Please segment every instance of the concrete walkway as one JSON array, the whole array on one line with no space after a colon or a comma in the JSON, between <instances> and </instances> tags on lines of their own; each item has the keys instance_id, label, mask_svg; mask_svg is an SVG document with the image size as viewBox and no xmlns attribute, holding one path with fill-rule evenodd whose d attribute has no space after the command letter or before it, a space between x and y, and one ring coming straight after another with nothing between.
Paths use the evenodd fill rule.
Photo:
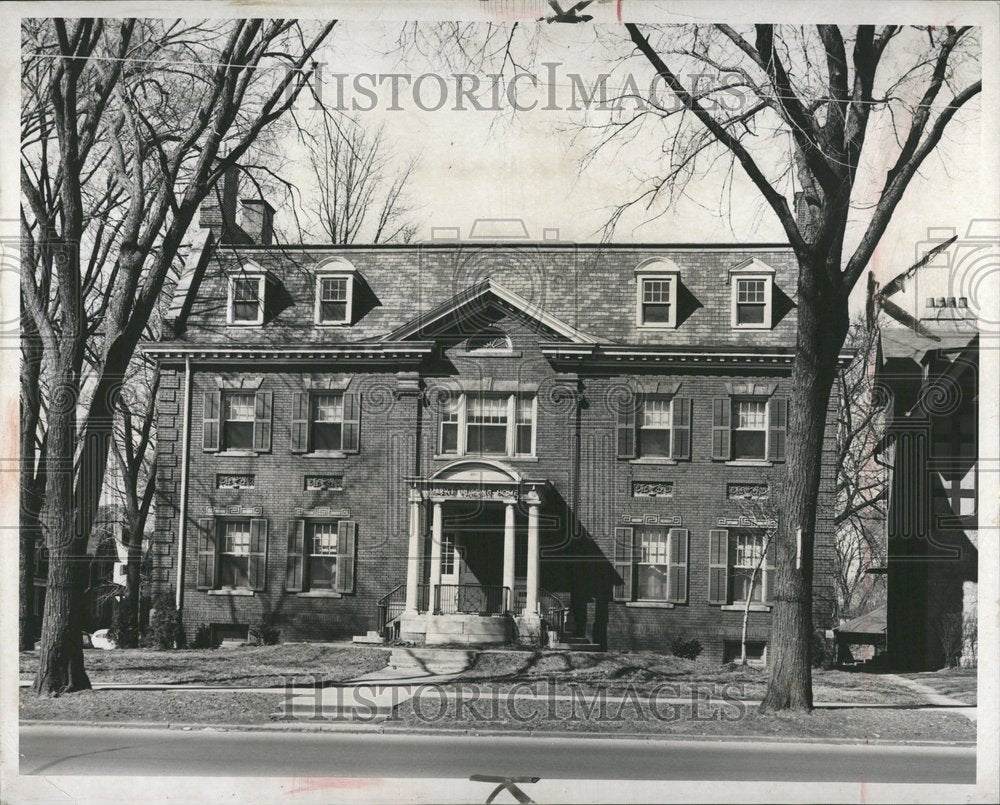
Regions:
<instances>
[{"instance_id":1,"label":"concrete walkway","mask_svg":"<svg viewBox=\"0 0 1000 805\"><path fill-rule=\"evenodd\" d=\"M938 708L952 708L974 722L977 720L977 706L969 705L959 700L941 693L920 682L894 674L887 674L888 678L900 685L907 688L924 697L928 704Z\"/></svg>"}]
</instances>

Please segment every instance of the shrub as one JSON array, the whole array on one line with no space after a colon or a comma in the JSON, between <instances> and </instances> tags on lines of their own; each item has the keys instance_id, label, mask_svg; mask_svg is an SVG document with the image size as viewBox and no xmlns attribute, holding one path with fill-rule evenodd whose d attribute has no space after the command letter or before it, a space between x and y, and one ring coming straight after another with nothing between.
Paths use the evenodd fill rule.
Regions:
<instances>
[{"instance_id":1,"label":"shrub","mask_svg":"<svg viewBox=\"0 0 1000 805\"><path fill-rule=\"evenodd\" d=\"M197 628L192 642L191 647L195 649L214 649L219 647L220 641L215 638L211 628L208 624L202 623Z\"/></svg>"},{"instance_id":2,"label":"shrub","mask_svg":"<svg viewBox=\"0 0 1000 805\"><path fill-rule=\"evenodd\" d=\"M140 636L137 614L134 610L130 610L125 601L117 602L113 607L111 624L108 631L108 638L114 642L119 648L133 648L138 645Z\"/></svg>"},{"instance_id":3,"label":"shrub","mask_svg":"<svg viewBox=\"0 0 1000 805\"><path fill-rule=\"evenodd\" d=\"M269 615L265 615L259 623L250 626L248 632L248 644L256 646L265 645L277 645L280 641L280 630L275 623L273 617Z\"/></svg>"},{"instance_id":4,"label":"shrub","mask_svg":"<svg viewBox=\"0 0 1000 805\"><path fill-rule=\"evenodd\" d=\"M166 593L161 593L154 600L148 628L142 634L141 644L145 647L163 650L173 649L183 645L183 635L180 614L175 607L173 597Z\"/></svg>"},{"instance_id":5,"label":"shrub","mask_svg":"<svg viewBox=\"0 0 1000 805\"><path fill-rule=\"evenodd\" d=\"M696 639L687 639L679 637L672 641L671 649L673 655L685 659L695 660L699 656L702 651L702 644Z\"/></svg>"}]
</instances>

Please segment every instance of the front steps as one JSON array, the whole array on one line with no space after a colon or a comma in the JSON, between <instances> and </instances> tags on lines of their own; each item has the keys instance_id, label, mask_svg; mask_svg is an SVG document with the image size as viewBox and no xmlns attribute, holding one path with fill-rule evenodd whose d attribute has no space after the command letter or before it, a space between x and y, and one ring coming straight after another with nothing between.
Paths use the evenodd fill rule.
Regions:
<instances>
[{"instance_id":1,"label":"front steps","mask_svg":"<svg viewBox=\"0 0 1000 805\"><path fill-rule=\"evenodd\" d=\"M354 635L351 641L356 644L383 644L387 642L376 630L370 630L364 635Z\"/></svg>"},{"instance_id":2,"label":"front steps","mask_svg":"<svg viewBox=\"0 0 1000 805\"><path fill-rule=\"evenodd\" d=\"M561 641L551 642L548 647L550 650L563 651L580 651L593 652L602 650L600 645L592 642L584 637L568 636L564 636Z\"/></svg>"}]
</instances>

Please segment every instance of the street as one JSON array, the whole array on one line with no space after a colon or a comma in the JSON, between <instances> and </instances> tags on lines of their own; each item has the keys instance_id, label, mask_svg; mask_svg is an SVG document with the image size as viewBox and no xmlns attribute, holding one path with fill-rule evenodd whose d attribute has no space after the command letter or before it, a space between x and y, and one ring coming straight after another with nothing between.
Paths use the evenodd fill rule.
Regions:
<instances>
[{"instance_id":1,"label":"street","mask_svg":"<svg viewBox=\"0 0 1000 805\"><path fill-rule=\"evenodd\" d=\"M821 782L974 784L976 763L974 747L857 745L608 739L524 737L491 737L334 733L228 732L28 725L20 729L20 774L77 775L156 775L402 777L468 779L470 775L535 776L546 779L812 781Z\"/></svg>"}]
</instances>

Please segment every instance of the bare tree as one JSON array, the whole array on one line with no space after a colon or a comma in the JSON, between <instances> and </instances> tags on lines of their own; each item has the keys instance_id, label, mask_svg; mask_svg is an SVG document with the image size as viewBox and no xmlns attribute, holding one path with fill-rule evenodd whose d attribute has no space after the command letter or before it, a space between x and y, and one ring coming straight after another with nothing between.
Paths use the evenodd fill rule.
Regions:
<instances>
[{"instance_id":1,"label":"bare tree","mask_svg":"<svg viewBox=\"0 0 1000 805\"><path fill-rule=\"evenodd\" d=\"M761 548L752 569L743 608L743 617L741 631L741 665L747 665L747 641L750 611L752 606L754 588L762 577L763 569L778 530L778 516L771 498L756 498L748 496L738 500L741 517L746 519L762 535Z\"/></svg>"},{"instance_id":2,"label":"bare tree","mask_svg":"<svg viewBox=\"0 0 1000 805\"><path fill-rule=\"evenodd\" d=\"M242 20L200 23L154 20L25 20L22 80L22 300L37 338L44 450L34 463L48 466L37 523L50 555L36 692L50 695L89 687L80 640L82 610L80 569L103 485L120 386L198 208L219 181L292 106L309 84L314 54L336 23L300 25L296 20Z\"/></svg>"},{"instance_id":3,"label":"bare tree","mask_svg":"<svg viewBox=\"0 0 1000 805\"><path fill-rule=\"evenodd\" d=\"M888 473L879 455L885 424L883 404L876 387L875 374L879 333L877 319L871 322L861 316L852 320L847 341L855 351L853 359L838 371L836 386L838 397L836 510L834 519L836 560L835 577L839 617L850 617L869 610L884 598L884 586L867 571L883 566L885 561L885 526Z\"/></svg>"},{"instance_id":4,"label":"bare tree","mask_svg":"<svg viewBox=\"0 0 1000 805\"><path fill-rule=\"evenodd\" d=\"M643 129L662 140L661 161L640 178L640 189L613 212L608 223L609 234L626 210L637 206L649 220L662 214L670 200L683 193L687 184L711 172L726 177L723 192L732 191L735 172L741 172L782 227L798 263L796 355L792 371L782 515L776 542L777 582L772 622L769 683L762 711L812 708L811 662L814 535L827 414L841 350L849 329L849 295L870 261L909 185L961 110L981 92L978 32L972 27L836 26L755 26L740 30L728 25L624 25L624 37L602 32L594 46L606 49L609 63L629 69L638 62L653 73L656 91L643 96L638 83L625 77L624 89L610 103L615 116L597 128L597 148L612 147L622 152ZM514 56L515 34L525 26L479 26L452 22L423 33L407 28L399 44L479 67L491 61L493 72L526 56ZM794 181L805 207L797 216L789 191ZM525 53L532 58L537 32L527 32ZM796 563L796 533L801 530L801 562Z\"/></svg>"},{"instance_id":5,"label":"bare tree","mask_svg":"<svg viewBox=\"0 0 1000 805\"><path fill-rule=\"evenodd\" d=\"M362 237L370 243L412 242L418 228L407 195L408 185L417 163L413 158L394 171L392 164L393 156L385 139L383 126L370 133L358 124L336 125L331 118L325 116L322 137L309 145L309 162L318 190L315 213L324 234L333 244L350 244Z\"/></svg>"}]
</instances>

